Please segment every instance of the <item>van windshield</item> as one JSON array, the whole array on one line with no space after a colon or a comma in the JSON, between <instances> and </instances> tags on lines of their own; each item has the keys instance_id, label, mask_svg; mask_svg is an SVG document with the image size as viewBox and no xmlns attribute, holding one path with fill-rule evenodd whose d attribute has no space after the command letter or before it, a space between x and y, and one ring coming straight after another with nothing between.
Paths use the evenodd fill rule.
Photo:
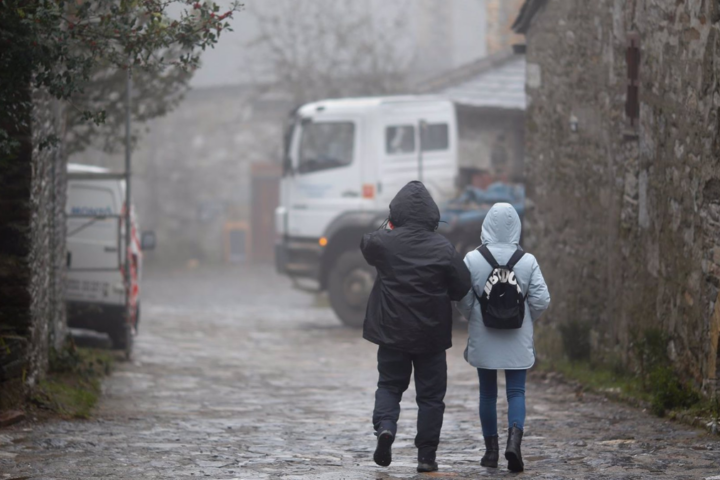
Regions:
<instances>
[{"instance_id":1,"label":"van windshield","mask_svg":"<svg viewBox=\"0 0 720 480\"><path fill-rule=\"evenodd\" d=\"M351 122L313 122L303 126L299 157L298 173L307 173L350 165L353 161L355 133L355 125Z\"/></svg>"}]
</instances>

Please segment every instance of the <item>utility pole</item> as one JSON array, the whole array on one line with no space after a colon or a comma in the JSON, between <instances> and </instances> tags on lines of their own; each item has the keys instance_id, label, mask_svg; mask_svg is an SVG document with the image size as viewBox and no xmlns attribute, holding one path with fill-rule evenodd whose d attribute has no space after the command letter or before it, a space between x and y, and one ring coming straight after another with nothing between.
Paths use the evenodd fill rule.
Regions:
<instances>
[{"instance_id":1,"label":"utility pole","mask_svg":"<svg viewBox=\"0 0 720 480\"><path fill-rule=\"evenodd\" d=\"M423 157L424 143L425 131L428 123L424 120L420 120L418 124L419 149L418 150L418 180L423 183Z\"/></svg>"},{"instance_id":2,"label":"utility pole","mask_svg":"<svg viewBox=\"0 0 720 480\"><path fill-rule=\"evenodd\" d=\"M126 316L127 324L126 328L130 330L130 322L132 313L130 310L130 300L132 283L131 278L130 249L132 238L131 207L132 203L131 198L131 104L132 72L131 68L128 62L126 88L125 149L125 263L124 268L125 274Z\"/></svg>"}]
</instances>

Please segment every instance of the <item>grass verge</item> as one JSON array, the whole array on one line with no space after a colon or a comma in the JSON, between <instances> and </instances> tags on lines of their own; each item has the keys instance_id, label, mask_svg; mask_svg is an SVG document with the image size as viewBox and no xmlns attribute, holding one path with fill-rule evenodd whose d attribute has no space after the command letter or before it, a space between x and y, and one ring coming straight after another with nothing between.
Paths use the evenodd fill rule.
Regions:
<instances>
[{"instance_id":1,"label":"grass verge","mask_svg":"<svg viewBox=\"0 0 720 480\"><path fill-rule=\"evenodd\" d=\"M649 408L652 398L642 387L641 382L636 377L607 368L593 366L587 361L577 361L561 360L549 362L539 362L537 366L538 371L546 374L552 372L560 374L565 381L580 384L584 390L591 391L644 408Z\"/></svg>"},{"instance_id":2,"label":"grass verge","mask_svg":"<svg viewBox=\"0 0 720 480\"><path fill-rule=\"evenodd\" d=\"M31 397L31 403L39 410L66 418L88 418L97 402L101 391L101 379L110 373L113 363L113 357L110 352L96 349L77 348L71 341L63 349L51 355L50 362L50 367L47 375L34 390Z\"/></svg>"},{"instance_id":3,"label":"grass verge","mask_svg":"<svg viewBox=\"0 0 720 480\"><path fill-rule=\"evenodd\" d=\"M553 372L558 373L566 382L578 384L582 390L593 392L607 397L611 399L645 409L658 416L665 417L696 427L704 428L714 434L719 434L718 427L720 415L720 400L705 398L692 392L675 392L675 383L664 376L645 382L640 377L607 367L593 365L588 361L578 361L561 360L549 362L540 362L536 367L539 373L546 374ZM668 398L680 397L680 400L668 401Z\"/></svg>"}]
</instances>

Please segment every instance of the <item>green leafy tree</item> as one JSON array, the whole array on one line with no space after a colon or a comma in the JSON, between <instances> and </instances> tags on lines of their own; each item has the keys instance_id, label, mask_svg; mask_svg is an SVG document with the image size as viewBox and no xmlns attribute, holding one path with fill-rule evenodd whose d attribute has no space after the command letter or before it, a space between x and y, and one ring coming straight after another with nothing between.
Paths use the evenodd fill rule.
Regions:
<instances>
[{"instance_id":1,"label":"green leafy tree","mask_svg":"<svg viewBox=\"0 0 720 480\"><path fill-rule=\"evenodd\" d=\"M101 127L107 118L108 107L116 109L121 99L117 98L117 87L110 88L130 67L138 78L139 91L166 93L168 102L163 103L158 95L158 103L142 107L145 111L135 111L138 118L154 116L177 101L192 71L199 66L200 52L215 45L223 31L231 30L228 19L242 7L235 1L224 12L212 1L198 2L182 0L0 0L0 158L10 155L18 145L17 137L26 134L30 120L32 87L48 92L52 97L69 102L71 107L70 124L90 123L86 130L78 129L75 139L78 148L82 147L93 133L118 130L114 123ZM167 11L178 6L185 7L174 19ZM47 138L44 143L58 140Z\"/></svg>"},{"instance_id":2,"label":"green leafy tree","mask_svg":"<svg viewBox=\"0 0 720 480\"><path fill-rule=\"evenodd\" d=\"M126 71L112 66L99 69L92 77L92 82L86 86L83 92L73 95L70 101L71 108L66 109L67 131L64 140L65 151L69 155L83 151L91 145L111 154L124 147L126 110L125 93L127 82ZM131 140L134 145L142 133L146 122L152 119L166 114L179 104L189 88L189 81L192 77L192 71L174 65L162 70L137 69L133 72L132 79L133 84L131 106L132 129ZM87 121L84 113L89 111L104 111L104 120L100 122Z\"/></svg>"}]
</instances>

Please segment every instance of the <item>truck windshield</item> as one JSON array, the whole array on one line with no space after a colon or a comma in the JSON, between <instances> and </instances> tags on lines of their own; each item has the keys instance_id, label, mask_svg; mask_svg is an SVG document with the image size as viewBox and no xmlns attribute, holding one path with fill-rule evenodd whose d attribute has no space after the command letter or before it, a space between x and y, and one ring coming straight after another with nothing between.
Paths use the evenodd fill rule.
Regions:
<instances>
[{"instance_id":1,"label":"truck windshield","mask_svg":"<svg viewBox=\"0 0 720 480\"><path fill-rule=\"evenodd\" d=\"M307 173L350 165L353 160L355 132L355 125L351 122L314 122L303 125L298 167L298 173Z\"/></svg>"}]
</instances>

